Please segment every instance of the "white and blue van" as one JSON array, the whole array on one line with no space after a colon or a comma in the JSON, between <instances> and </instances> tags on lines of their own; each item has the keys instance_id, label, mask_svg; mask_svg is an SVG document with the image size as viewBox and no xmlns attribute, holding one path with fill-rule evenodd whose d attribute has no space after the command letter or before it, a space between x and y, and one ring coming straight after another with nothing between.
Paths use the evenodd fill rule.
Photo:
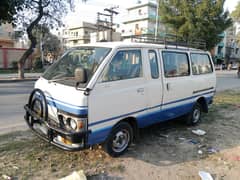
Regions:
<instances>
[{"instance_id":1,"label":"white and blue van","mask_svg":"<svg viewBox=\"0 0 240 180\"><path fill-rule=\"evenodd\" d=\"M161 45L146 43L110 42L108 43L97 43L84 45L70 49L39 78L25 108L26 112L25 119L30 128L35 131L38 135L52 144L65 150L73 151L82 149L96 144L103 143L106 150L111 156L118 156L124 153L133 140L137 135L139 129L156 123L173 119L181 116L185 116L187 124L194 125L200 122L202 112L208 112L208 105L212 103L216 87L216 77L213 63L210 54L206 51L190 48Z\"/></svg>"}]
</instances>

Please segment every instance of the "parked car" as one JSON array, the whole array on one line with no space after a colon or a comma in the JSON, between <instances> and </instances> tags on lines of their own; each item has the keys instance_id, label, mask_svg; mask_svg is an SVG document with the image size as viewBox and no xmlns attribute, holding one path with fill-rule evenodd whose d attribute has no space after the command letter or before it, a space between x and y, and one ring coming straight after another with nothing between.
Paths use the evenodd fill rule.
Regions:
<instances>
[{"instance_id":1,"label":"parked car","mask_svg":"<svg viewBox=\"0 0 240 180\"><path fill-rule=\"evenodd\" d=\"M137 137L138 129L160 122L170 120L180 116L185 116L186 123L193 126L201 121L201 116L203 112L208 112L208 105L212 103L216 88L216 78L215 71L211 56L208 52L196 49L181 47L152 44L115 42L101 43L84 45L74 48L68 51L43 74L35 84L35 88L31 94L28 103L25 107L26 112L25 119L30 128L44 139L54 145L62 149L72 151L79 150L95 144L103 143L105 149L111 156L119 156L125 152L135 137Z\"/></svg>"},{"instance_id":2,"label":"parked car","mask_svg":"<svg viewBox=\"0 0 240 180\"><path fill-rule=\"evenodd\" d=\"M231 70L237 70L238 69L238 65L237 64L233 64L231 67Z\"/></svg>"}]
</instances>

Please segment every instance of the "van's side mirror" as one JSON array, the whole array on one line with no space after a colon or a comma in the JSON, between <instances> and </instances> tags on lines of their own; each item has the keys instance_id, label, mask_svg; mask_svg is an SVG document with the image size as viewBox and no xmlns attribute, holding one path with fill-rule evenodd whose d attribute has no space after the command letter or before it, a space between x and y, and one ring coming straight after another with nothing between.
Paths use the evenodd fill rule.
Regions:
<instances>
[{"instance_id":1,"label":"van's side mirror","mask_svg":"<svg viewBox=\"0 0 240 180\"><path fill-rule=\"evenodd\" d=\"M74 73L75 79L77 83L77 85L80 83L86 83L87 81L87 74L86 69L79 67L77 68L76 68Z\"/></svg>"}]
</instances>

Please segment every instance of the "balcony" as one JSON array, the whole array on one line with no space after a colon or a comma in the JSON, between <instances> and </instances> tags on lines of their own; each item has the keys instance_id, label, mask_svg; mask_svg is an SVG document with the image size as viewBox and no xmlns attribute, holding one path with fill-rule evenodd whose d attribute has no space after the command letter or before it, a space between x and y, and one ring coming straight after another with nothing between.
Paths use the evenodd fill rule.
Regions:
<instances>
[{"instance_id":1,"label":"balcony","mask_svg":"<svg viewBox=\"0 0 240 180\"><path fill-rule=\"evenodd\" d=\"M138 21L151 20L156 20L156 16L150 15L146 13L145 14L139 15L135 14L137 15L131 15L127 16L125 21L123 23L125 24L134 22Z\"/></svg>"},{"instance_id":2,"label":"balcony","mask_svg":"<svg viewBox=\"0 0 240 180\"><path fill-rule=\"evenodd\" d=\"M215 59L224 59L224 56L222 52L220 53L219 53L215 55Z\"/></svg>"},{"instance_id":3,"label":"balcony","mask_svg":"<svg viewBox=\"0 0 240 180\"><path fill-rule=\"evenodd\" d=\"M225 36L225 33L224 32L218 35L218 36L222 38L226 37Z\"/></svg>"}]
</instances>

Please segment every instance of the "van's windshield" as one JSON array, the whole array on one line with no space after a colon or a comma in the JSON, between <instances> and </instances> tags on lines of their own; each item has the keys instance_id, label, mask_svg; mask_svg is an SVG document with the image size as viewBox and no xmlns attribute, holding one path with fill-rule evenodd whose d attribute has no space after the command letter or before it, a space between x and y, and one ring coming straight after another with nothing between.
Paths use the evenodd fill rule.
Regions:
<instances>
[{"instance_id":1,"label":"van's windshield","mask_svg":"<svg viewBox=\"0 0 240 180\"><path fill-rule=\"evenodd\" d=\"M79 84L79 87L85 87L104 58L107 56L111 49L110 48L100 47L80 47L68 51L66 54L55 63L47 69L43 75L43 78L48 79L46 80L57 82L61 84L72 86L76 86L76 83L74 75L75 69L80 67L86 70L87 76L87 83L81 84Z\"/></svg>"}]
</instances>

